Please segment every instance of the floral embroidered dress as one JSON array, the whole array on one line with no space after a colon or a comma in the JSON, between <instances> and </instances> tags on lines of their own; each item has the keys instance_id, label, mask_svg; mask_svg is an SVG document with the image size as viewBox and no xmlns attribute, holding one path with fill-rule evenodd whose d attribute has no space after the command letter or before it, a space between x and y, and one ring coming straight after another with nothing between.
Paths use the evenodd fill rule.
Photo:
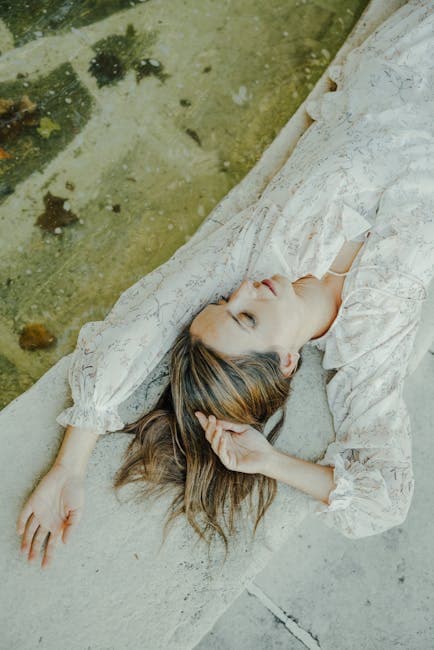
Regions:
<instances>
[{"instance_id":1,"label":"floral embroidered dress","mask_svg":"<svg viewBox=\"0 0 434 650\"><path fill-rule=\"evenodd\" d=\"M314 512L350 539L377 534L405 520L414 490L409 416L402 394L409 359L434 267L434 66L434 3L412 0L398 10L358 47L351 51L343 65L333 65L329 72L338 89L308 103L307 109L315 121L300 139L294 151L257 200L238 212L222 216L218 205L189 241L179 248L171 258L123 292L105 319L84 324L68 370L74 405L62 411L56 419L59 424L88 427L102 434L124 428L118 409L170 349L179 332L206 304L234 291L245 277L259 280L281 272L293 282L309 273L321 280L346 240L365 240L344 282L341 307L332 325L323 336L307 343L323 351L323 368L337 370L325 388L337 435L318 464L333 466L336 486L327 505L314 500Z\"/></svg>"}]
</instances>

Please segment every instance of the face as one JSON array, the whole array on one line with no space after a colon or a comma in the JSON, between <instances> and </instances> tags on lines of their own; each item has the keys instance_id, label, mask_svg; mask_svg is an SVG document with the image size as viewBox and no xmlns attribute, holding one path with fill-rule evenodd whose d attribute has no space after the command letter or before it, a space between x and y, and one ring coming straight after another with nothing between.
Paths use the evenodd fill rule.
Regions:
<instances>
[{"instance_id":1,"label":"face","mask_svg":"<svg viewBox=\"0 0 434 650\"><path fill-rule=\"evenodd\" d=\"M270 278L273 290L263 282L246 280L228 297L222 297L218 302L209 304L197 314L190 326L191 334L199 337L205 344L226 355L242 354L254 351L261 352L275 351L279 353L282 371L287 377L295 370L298 358L297 348L294 344L300 327L298 298L289 279L277 273Z\"/></svg>"}]
</instances>

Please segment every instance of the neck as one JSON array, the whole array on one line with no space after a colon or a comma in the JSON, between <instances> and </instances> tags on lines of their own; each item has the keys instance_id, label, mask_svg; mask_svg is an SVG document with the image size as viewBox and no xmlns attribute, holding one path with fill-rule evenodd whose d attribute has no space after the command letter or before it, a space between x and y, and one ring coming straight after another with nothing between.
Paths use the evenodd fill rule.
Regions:
<instances>
[{"instance_id":1,"label":"neck","mask_svg":"<svg viewBox=\"0 0 434 650\"><path fill-rule=\"evenodd\" d=\"M313 338L317 338L325 334L336 317L341 303L341 294L343 278L335 278L340 282L336 282L334 276L327 274L324 279L318 280L315 276L309 275L302 278L293 283L294 291L299 301L300 324L298 349L302 347L305 343Z\"/></svg>"}]
</instances>

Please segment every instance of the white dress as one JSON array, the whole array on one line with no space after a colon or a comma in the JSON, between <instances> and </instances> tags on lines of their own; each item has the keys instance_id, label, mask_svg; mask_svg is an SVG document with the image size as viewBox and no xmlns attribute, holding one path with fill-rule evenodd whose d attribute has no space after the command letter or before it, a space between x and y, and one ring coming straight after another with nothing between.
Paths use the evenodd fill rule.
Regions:
<instances>
[{"instance_id":1,"label":"white dress","mask_svg":"<svg viewBox=\"0 0 434 650\"><path fill-rule=\"evenodd\" d=\"M342 301L337 317L325 335L308 343L323 351L323 368L337 370L325 388L337 435L318 464L334 466L335 490L330 494L329 505L313 500L315 511L326 523L352 538L374 535L405 520L414 490L411 453L411 427L402 392L409 359L434 267L434 72L434 2L412 0L398 10L359 47L350 52L343 65L332 67L330 74L338 88L306 106L315 121L302 136L292 154L255 202L238 212L222 218L223 199L189 241L178 249L171 258L123 292L105 319L82 325L68 373L74 404L56 417L58 424L90 427L101 434L117 431L124 426L117 409L143 381L171 347L180 329L210 302L233 292L245 277L260 280L279 272L293 281L310 273L321 280L346 240L360 240L370 233L355 259L343 286Z\"/></svg>"}]
</instances>

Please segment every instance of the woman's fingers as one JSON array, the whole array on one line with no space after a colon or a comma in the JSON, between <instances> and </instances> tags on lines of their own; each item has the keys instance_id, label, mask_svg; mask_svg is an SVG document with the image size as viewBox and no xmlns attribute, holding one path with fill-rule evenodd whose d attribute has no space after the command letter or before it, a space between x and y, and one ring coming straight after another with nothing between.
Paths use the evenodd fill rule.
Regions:
<instances>
[{"instance_id":1,"label":"woman's fingers","mask_svg":"<svg viewBox=\"0 0 434 650\"><path fill-rule=\"evenodd\" d=\"M232 431L236 433L243 433L247 429L249 425L236 423L220 419L218 422L222 424L223 428Z\"/></svg>"},{"instance_id":2,"label":"woman's fingers","mask_svg":"<svg viewBox=\"0 0 434 650\"><path fill-rule=\"evenodd\" d=\"M225 421L219 420L217 424L216 418L212 415L208 418L200 412L196 412L196 415L205 431L206 438L211 444L213 451L219 456L222 461L229 469L233 469L235 460L228 450L228 438L231 434L225 430L224 425ZM226 422L229 430L234 431L233 424L234 423ZM247 425L235 425L244 431Z\"/></svg>"},{"instance_id":3,"label":"woman's fingers","mask_svg":"<svg viewBox=\"0 0 434 650\"><path fill-rule=\"evenodd\" d=\"M217 425L215 416L211 415L208 419L200 413L201 417L198 414L198 418L202 425L205 429L205 434L206 438L211 444L213 451L219 456L219 448L222 438L222 428L220 424ZM207 423L204 421L207 420Z\"/></svg>"},{"instance_id":4,"label":"woman's fingers","mask_svg":"<svg viewBox=\"0 0 434 650\"><path fill-rule=\"evenodd\" d=\"M54 554L54 550L60 539L60 534L54 536L52 532L49 533L48 540L45 551L44 557L40 566L44 569L51 565Z\"/></svg>"},{"instance_id":5,"label":"woman's fingers","mask_svg":"<svg viewBox=\"0 0 434 650\"><path fill-rule=\"evenodd\" d=\"M217 449L216 453L221 457L224 442L226 433L224 433L221 425L217 423L216 430L216 440L215 444Z\"/></svg>"},{"instance_id":6,"label":"woman's fingers","mask_svg":"<svg viewBox=\"0 0 434 650\"><path fill-rule=\"evenodd\" d=\"M218 421L222 426L223 429L231 431L237 433L241 433L245 432L249 425L236 423L220 419ZM209 419L200 411L196 411L195 413L200 422L204 429L206 429ZM216 419L214 415L211 415L210 418L214 418L215 423Z\"/></svg>"},{"instance_id":7,"label":"woman's fingers","mask_svg":"<svg viewBox=\"0 0 434 650\"><path fill-rule=\"evenodd\" d=\"M39 526L35 534L32 542L32 546L29 553L29 561L32 561L38 558L43 543L49 531L48 529L42 526Z\"/></svg>"},{"instance_id":8,"label":"woman's fingers","mask_svg":"<svg viewBox=\"0 0 434 650\"><path fill-rule=\"evenodd\" d=\"M208 422L206 426L205 433L207 439L211 444L213 438L212 438L215 433L215 421L211 416L208 418Z\"/></svg>"},{"instance_id":9,"label":"woman's fingers","mask_svg":"<svg viewBox=\"0 0 434 650\"><path fill-rule=\"evenodd\" d=\"M17 532L20 536L21 535L23 534L26 523L30 515L32 514L33 510L32 506L31 506L29 501L27 501L22 510L19 517L17 524Z\"/></svg>"},{"instance_id":10,"label":"woman's fingers","mask_svg":"<svg viewBox=\"0 0 434 650\"><path fill-rule=\"evenodd\" d=\"M34 514L32 513L28 519L26 524L24 533L21 545L21 551L24 552L30 550L33 537L35 532L39 525L39 523Z\"/></svg>"}]
</instances>

